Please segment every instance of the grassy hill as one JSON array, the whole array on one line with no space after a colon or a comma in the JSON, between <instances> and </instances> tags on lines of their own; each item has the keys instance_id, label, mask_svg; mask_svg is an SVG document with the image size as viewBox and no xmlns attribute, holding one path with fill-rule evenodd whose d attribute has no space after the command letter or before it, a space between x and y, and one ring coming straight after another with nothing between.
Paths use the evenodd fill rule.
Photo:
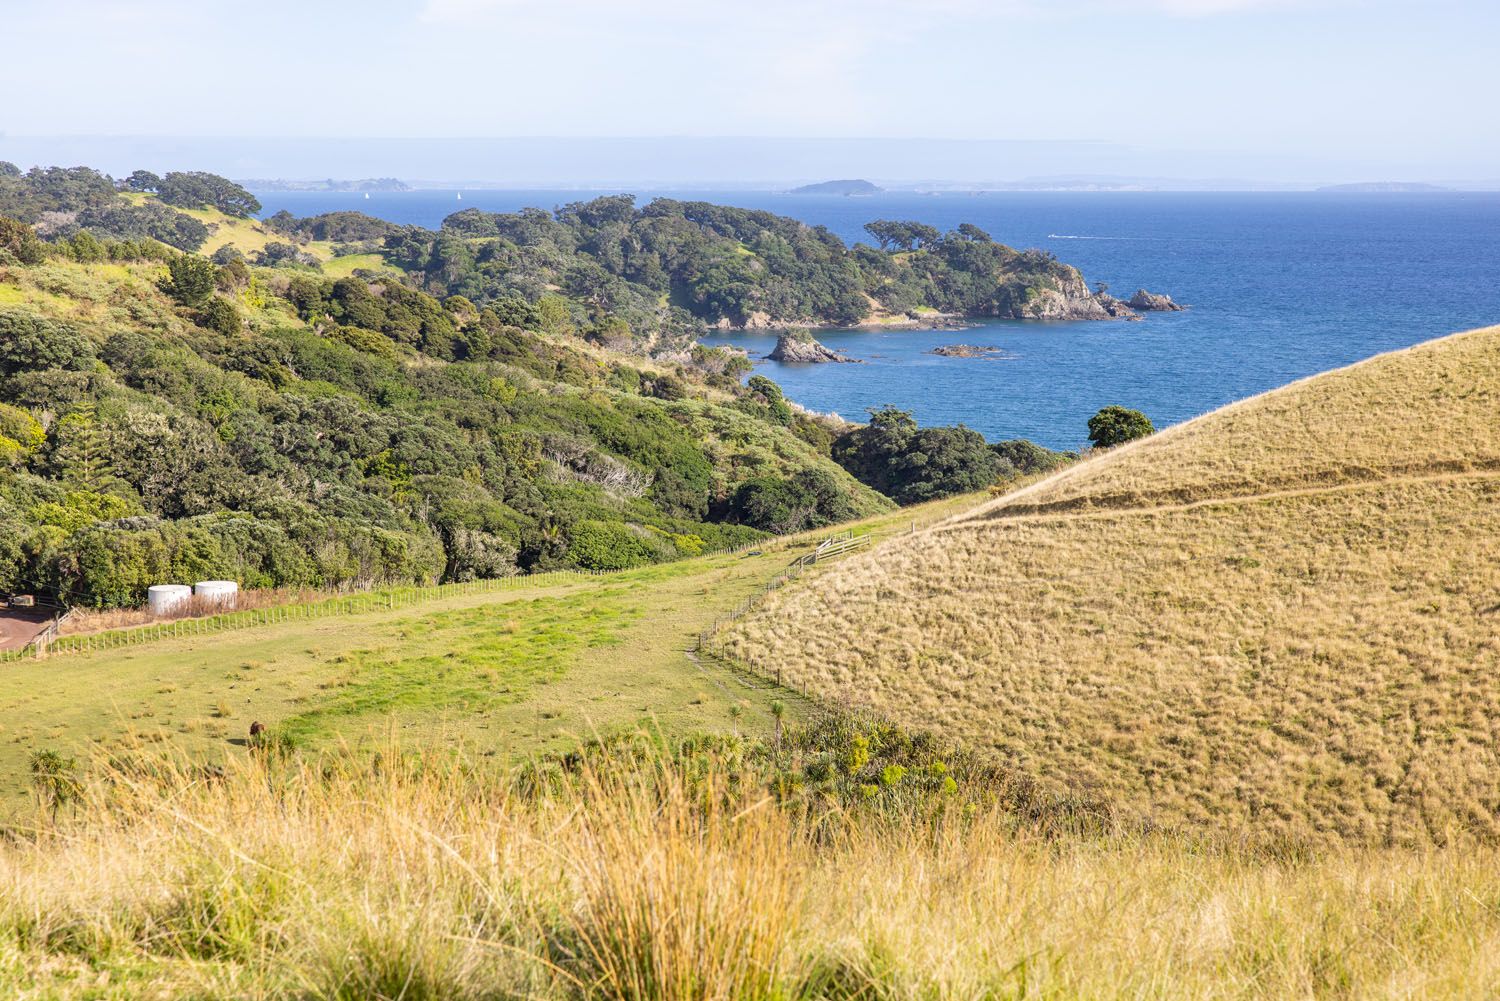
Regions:
<instances>
[{"instance_id":1,"label":"grassy hill","mask_svg":"<svg viewBox=\"0 0 1500 1001\"><path fill-rule=\"evenodd\" d=\"M1234 492L1204 447L1217 422L1274 434L1277 413L1341 412L1338 374L1248 402L993 501L956 497L914 515L948 519L913 535L906 510L866 523L887 542L774 593L729 644L783 671L787 690L685 653L690 637L768 579L805 540L780 540L760 555L705 557L608 576L357 616L292 623L0 668L0 753L13 820L0 839L0 993L43 997L712 999L757 1001L1047 997L1104 999L1489 997L1500 989L1500 860L1496 844L1316 849L1199 837L1253 819L1275 835L1351 833L1399 842L1481 832L1493 654L1495 499L1489 470L1457 435L1383 468L1365 445L1298 485ZM1460 425L1494 397L1497 328L1369 362L1411 410ZM1006 750L997 784L941 745L875 720L834 722L835 742L815 743L820 711L792 694L805 682L817 701L873 703L884 714ZM57 814L20 796L24 755L44 748L88 755L83 787ZM626 730L650 715L667 732L505 773L491 763L564 744L565 734ZM1140 502L1087 484L1114 469L1128 484L1159 479L1127 468L1150 456L1205 492ZM1194 829L1185 837L1072 814L1095 793ZM234 743L253 713L327 755L250 755ZM1369 777L1390 785L1387 834L1370 822ZM143 768L119 751L184 749L180 766ZM793 717L785 735L771 717L778 694Z\"/></svg>"},{"instance_id":2,"label":"grassy hill","mask_svg":"<svg viewBox=\"0 0 1500 1001\"><path fill-rule=\"evenodd\" d=\"M208 231L207 237L197 252L209 257L224 248L231 248L252 259L266 251L271 244L287 242L290 238L273 230L260 220L229 215L213 207L179 208L175 210L202 223ZM377 251L366 253L337 255L333 241L306 240L297 243L297 249L313 258L322 274L335 278L349 277L358 269L373 271L401 271L386 255ZM133 205L140 206L157 202L156 196L147 193L123 192L119 197Z\"/></svg>"},{"instance_id":3,"label":"grassy hill","mask_svg":"<svg viewBox=\"0 0 1500 1001\"><path fill-rule=\"evenodd\" d=\"M892 542L774 598L723 639L729 655L782 672L824 699L866 705L893 719L960 739L1051 789L1089 792L1156 823L1260 840L1410 844L1500 836L1500 652L1500 438L1500 327L1426 343L1268 393L1087 461L924 533Z\"/></svg>"}]
</instances>

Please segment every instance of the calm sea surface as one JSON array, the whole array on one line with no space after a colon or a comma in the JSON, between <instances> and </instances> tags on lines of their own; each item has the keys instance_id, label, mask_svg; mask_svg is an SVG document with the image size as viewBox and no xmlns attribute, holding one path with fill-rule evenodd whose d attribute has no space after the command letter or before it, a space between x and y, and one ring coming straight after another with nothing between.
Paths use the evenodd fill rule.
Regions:
<instances>
[{"instance_id":1,"label":"calm sea surface","mask_svg":"<svg viewBox=\"0 0 1500 1001\"><path fill-rule=\"evenodd\" d=\"M1500 194L1340 194L1016 193L973 195L800 196L753 192L672 191L659 193L764 209L827 226L850 243L863 237L862 224L876 218L917 219L945 229L970 221L1009 245L1045 248L1125 298L1139 286L1166 292L1193 308L1184 313L1148 315L1145 322L1036 323L989 322L965 331L824 331L819 339L866 363L858 365L783 365L759 359L756 369L781 383L790 397L811 408L859 418L866 408L894 402L928 424L965 423L993 440L1024 436L1053 447L1075 447L1086 439L1086 419L1103 405L1118 403L1144 410L1160 427L1312 373L1458 330L1500 322ZM508 212L529 205L551 208L592 194L537 191L433 191L385 194L259 193L267 214L285 208L297 215L352 208L396 221L433 227L459 207ZM1004 357L963 359L931 355L933 346L968 342L1005 349ZM757 359L774 346L774 336L739 334L708 341L741 345Z\"/></svg>"}]
</instances>

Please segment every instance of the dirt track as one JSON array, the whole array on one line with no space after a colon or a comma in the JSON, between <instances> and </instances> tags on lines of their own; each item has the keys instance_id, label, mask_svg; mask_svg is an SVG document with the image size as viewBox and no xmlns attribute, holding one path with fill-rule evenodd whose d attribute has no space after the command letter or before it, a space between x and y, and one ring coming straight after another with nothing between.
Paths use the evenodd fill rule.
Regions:
<instances>
[{"instance_id":1,"label":"dirt track","mask_svg":"<svg viewBox=\"0 0 1500 1001\"><path fill-rule=\"evenodd\" d=\"M52 618L52 612L42 609L29 610L9 608L0 608L0 651L8 651L23 648L40 632L45 628Z\"/></svg>"}]
</instances>

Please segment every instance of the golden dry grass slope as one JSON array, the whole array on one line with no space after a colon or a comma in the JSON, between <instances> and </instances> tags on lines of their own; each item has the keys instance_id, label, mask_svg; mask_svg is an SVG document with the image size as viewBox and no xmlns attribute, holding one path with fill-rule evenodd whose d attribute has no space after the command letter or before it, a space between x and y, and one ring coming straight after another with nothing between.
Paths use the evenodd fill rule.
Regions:
<instances>
[{"instance_id":1,"label":"golden dry grass slope","mask_svg":"<svg viewBox=\"0 0 1500 1001\"><path fill-rule=\"evenodd\" d=\"M1500 987L1500 851L1354 851L1309 863L1185 850L1171 838L1048 840L1016 832L1009 817L987 810L920 821L853 813L831 817L767 808L758 785L721 798L703 793L725 775L668 771L645 783L640 773L588 773L541 799L388 749L377 772L332 759L269 770L231 762L226 782L203 783L187 773L157 784L125 773L90 790L77 815L44 832L0 839L0 997L86 1001L295 999L441 1001L919 1001L1041 998L1072 1001L1494 998Z\"/></svg>"},{"instance_id":2,"label":"golden dry grass slope","mask_svg":"<svg viewBox=\"0 0 1500 1001\"><path fill-rule=\"evenodd\" d=\"M1490 327L1382 356L1250 399L1088 461L925 532L893 541L777 594L721 639L724 651L831 699L865 703L903 723L932 728L990 752L1057 790L1088 790L1156 823L1254 840L1416 844L1500 835L1500 330Z\"/></svg>"}]
</instances>

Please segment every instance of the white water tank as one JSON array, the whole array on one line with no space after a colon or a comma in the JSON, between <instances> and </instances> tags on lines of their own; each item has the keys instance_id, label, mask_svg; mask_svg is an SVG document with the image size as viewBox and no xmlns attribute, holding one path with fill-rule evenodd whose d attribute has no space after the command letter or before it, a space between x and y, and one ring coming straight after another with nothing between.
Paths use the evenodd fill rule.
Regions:
<instances>
[{"instance_id":1,"label":"white water tank","mask_svg":"<svg viewBox=\"0 0 1500 1001\"><path fill-rule=\"evenodd\" d=\"M165 615L188 601L193 595L192 589L185 585L177 584L152 585L148 589L148 609L152 615Z\"/></svg>"},{"instance_id":2,"label":"white water tank","mask_svg":"<svg viewBox=\"0 0 1500 1001\"><path fill-rule=\"evenodd\" d=\"M193 589L194 596L206 602L212 603L226 608L234 606L238 587L237 582L216 580L196 582Z\"/></svg>"}]
</instances>

